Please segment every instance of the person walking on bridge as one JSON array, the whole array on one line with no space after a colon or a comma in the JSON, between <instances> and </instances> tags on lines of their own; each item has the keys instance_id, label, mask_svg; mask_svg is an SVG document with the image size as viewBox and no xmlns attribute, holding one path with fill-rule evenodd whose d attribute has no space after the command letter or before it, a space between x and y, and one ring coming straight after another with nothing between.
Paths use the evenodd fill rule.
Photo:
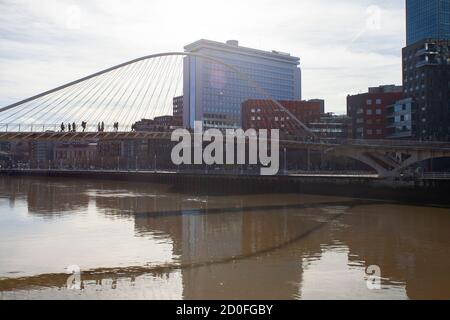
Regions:
<instances>
[{"instance_id":1,"label":"person walking on bridge","mask_svg":"<svg viewBox=\"0 0 450 320\"><path fill-rule=\"evenodd\" d=\"M72 128L70 122L68 125L68 132L72 132Z\"/></svg>"},{"instance_id":2,"label":"person walking on bridge","mask_svg":"<svg viewBox=\"0 0 450 320\"><path fill-rule=\"evenodd\" d=\"M83 132L85 132L87 125L88 124L84 121L83 120L82 125Z\"/></svg>"},{"instance_id":3,"label":"person walking on bridge","mask_svg":"<svg viewBox=\"0 0 450 320\"><path fill-rule=\"evenodd\" d=\"M64 123L61 123L61 132L65 132L65 127Z\"/></svg>"},{"instance_id":4,"label":"person walking on bridge","mask_svg":"<svg viewBox=\"0 0 450 320\"><path fill-rule=\"evenodd\" d=\"M73 132L76 132L76 124L74 121L72 125Z\"/></svg>"}]
</instances>

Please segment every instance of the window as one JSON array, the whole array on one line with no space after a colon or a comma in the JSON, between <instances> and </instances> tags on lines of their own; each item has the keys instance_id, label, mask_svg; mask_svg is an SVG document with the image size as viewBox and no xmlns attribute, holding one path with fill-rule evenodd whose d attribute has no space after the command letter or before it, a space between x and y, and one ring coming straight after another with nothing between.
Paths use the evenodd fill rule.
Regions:
<instances>
[{"instance_id":1,"label":"window","mask_svg":"<svg viewBox=\"0 0 450 320\"><path fill-rule=\"evenodd\" d=\"M373 133L373 130L369 129L368 131L367 129L367 134L370 135L374 134Z\"/></svg>"},{"instance_id":2,"label":"window","mask_svg":"<svg viewBox=\"0 0 450 320\"><path fill-rule=\"evenodd\" d=\"M382 134L382 130L381 129L377 129L376 131L377 135L381 135Z\"/></svg>"},{"instance_id":3,"label":"window","mask_svg":"<svg viewBox=\"0 0 450 320\"><path fill-rule=\"evenodd\" d=\"M367 105L372 105L372 100L370 99L367 100Z\"/></svg>"},{"instance_id":4,"label":"window","mask_svg":"<svg viewBox=\"0 0 450 320\"><path fill-rule=\"evenodd\" d=\"M381 99L377 99L376 102L377 105L381 105L382 104L382 100Z\"/></svg>"},{"instance_id":5,"label":"window","mask_svg":"<svg viewBox=\"0 0 450 320\"><path fill-rule=\"evenodd\" d=\"M376 109L376 113L377 115L381 115L382 114L382 110L380 109Z\"/></svg>"},{"instance_id":6,"label":"window","mask_svg":"<svg viewBox=\"0 0 450 320\"><path fill-rule=\"evenodd\" d=\"M367 115L372 115L373 113L374 112L370 109L369 108L366 112Z\"/></svg>"}]
</instances>

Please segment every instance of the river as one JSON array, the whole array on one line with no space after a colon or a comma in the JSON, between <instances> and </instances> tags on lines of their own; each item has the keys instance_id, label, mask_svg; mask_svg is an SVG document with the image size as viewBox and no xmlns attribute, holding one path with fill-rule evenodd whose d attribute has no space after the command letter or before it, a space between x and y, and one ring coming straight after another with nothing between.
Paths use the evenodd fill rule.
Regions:
<instances>
[{"instance_id":1,"label":"river","mask_svg":"<svg viewBox=\"0 0 450 320\"><path fill-rule=\"evenodd\" d=\"M178 192L171 186L135 182L48 178L0 177L0 299L291 299L450 299L450 208L434 206L418 206L385 201L298 194L190 194Z\"/></svg>"}]
</instances>

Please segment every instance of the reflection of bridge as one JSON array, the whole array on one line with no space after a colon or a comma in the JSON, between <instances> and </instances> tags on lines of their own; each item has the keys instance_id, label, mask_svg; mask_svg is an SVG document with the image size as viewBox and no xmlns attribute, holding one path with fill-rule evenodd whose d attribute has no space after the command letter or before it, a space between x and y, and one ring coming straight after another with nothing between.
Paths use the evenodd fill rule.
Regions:
<instances>
[{"instance_id":1,"label":"reflection of bridge","mask_svg":"<svg viewBox=\"0 0 450 320\"><path fill-rule=\"evenodd\" d=\"M236 67L214 58L193 53L181 53L173 52L153 55L137 59L99 72L0 109L0 141L31 141L42 140L47 141L114 140L153 139L170 140L170 133L150 132L135 132L131 129L134 123L142 119L152 119L157 116L172 114L173 97L182 95L183 81L183 59L187 57L198 59L203 63L208 63L222 70L218 76L226 88L227 82L242 82L251 89L249 98L263 98L271 101L269 108L277 108L286 113L292 123L298 130L298 139L280 141L281 148L311 150L358 160L373 168L381 177L395 177L408 167L422 161L435 158L450 157L450 143L438 143L398 141L344 141L333 143L320 141L310 130L289 111L272 98L264 89L249 76ZM61 125L76 123L78 132L67 132L69 128ZM111 123L120 122L120 131L115 132ZM88 122L83 133L80 123ZM216 94L223 94L219 89Z\"/></svg>"}]
</instances>

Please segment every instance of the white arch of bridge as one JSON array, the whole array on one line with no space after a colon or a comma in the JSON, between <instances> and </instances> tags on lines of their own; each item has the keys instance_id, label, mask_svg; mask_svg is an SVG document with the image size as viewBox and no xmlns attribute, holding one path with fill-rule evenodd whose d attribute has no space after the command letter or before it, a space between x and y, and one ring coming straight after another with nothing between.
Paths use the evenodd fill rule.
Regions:
<instances>
[{"instance_id":1,"label":"white arch of bridge","mask_svg":"<svg viewBox=\"0 0 450 320\"><path fill-rule=\"evenodd\" d=\"M7 111L15 108L27 103L46 96L91 79L118 69L143 61L161 57L174 56L194 57L204 59L221 65L236 73L242 80L246 81L264 97L284 112L310 137L317 138L315 134L291 112L279 102L271 97L259 84L238 68L217 58L197 53L187 52L168 52L164 53L161 53L149 55L126 62L106 69L90 75L55 88L4 107L0 109L0 114Z\"/></svg>"}]
</instances>

